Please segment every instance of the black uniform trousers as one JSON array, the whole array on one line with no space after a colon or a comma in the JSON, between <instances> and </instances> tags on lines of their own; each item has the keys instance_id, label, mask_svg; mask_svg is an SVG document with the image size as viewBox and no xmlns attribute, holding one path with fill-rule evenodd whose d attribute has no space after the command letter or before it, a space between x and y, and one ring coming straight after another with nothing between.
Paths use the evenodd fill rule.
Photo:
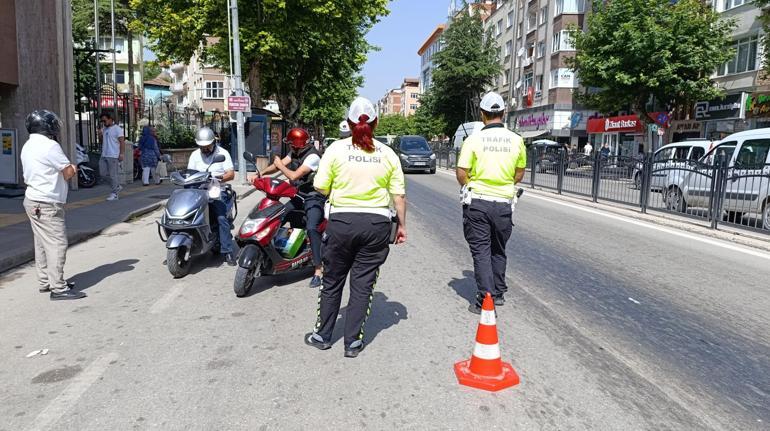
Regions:
<instances>
[{"instance_id":1,"label":"black uniform trousers","mask_svg":"<svg viewBox=\"0 0 770 431\"><path fill-rule=\"evenodd\" d=\"M304 209L307 233L309 237L312 253L313 266L320 266L322 262L322 235L319 229L324 217L324 206L326 199L323 195L312 194L304 199L304 205L302 199L294 198L289 201L285 204L286 209L285 214L288 215L291 211Z\"/></svg>"},{"instance_id":2,"label":"black uniform trousers","mask_svg":"<svg viewBox=\"0 0 770 431\"><path fill-rule=\"evenodd\" d=\"M505 246L512 233L511 208L509 204L502 202L492 202L473 198L470 205L463 205L463 225L465 238L469 245L474 264L474 273L478 291L476 299L480 306L487 291L495 298L502 296L507 290L505 278L507 260Z\"/></svg>"},{"instance_id":3,"label":"black uniform trousers","mask_svg":"<svg viewBox=\"0 0 770 431\"><path fill-rule=\"evenodd\" d=\"M382 215L362 213L336 213L331 215L324 240L323 255L324 272L323 285L319 293L318 316L314 332L326 342L330 342L340 307L343 288L349 272L350 276L350 294L345 319L344 342L346 348L354 347L363 342L365 322L371 311L372 294L379 274L379 268L386 260L389 253L390 219Z\"/></svg>"}]
</instances>

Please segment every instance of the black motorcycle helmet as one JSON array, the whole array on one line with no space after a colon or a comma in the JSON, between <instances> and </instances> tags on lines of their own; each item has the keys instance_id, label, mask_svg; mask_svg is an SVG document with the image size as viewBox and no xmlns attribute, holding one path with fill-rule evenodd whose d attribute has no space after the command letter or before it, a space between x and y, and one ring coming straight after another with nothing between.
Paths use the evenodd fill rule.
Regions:
<instances>
[{"instance_id":1,"label":"black motorcycle helmet","mask_svg":"<svg viewBox=\"0 0 770 431\"><path fill-rule=\"evenodd\" d=\"M58 116L54 113L48 110L43 109L34 111L27 116L26 121L26 128L29 134L40 134L48 137L52 139L57 140L61 131L62 123Z\"/></svg>"}]
</instances>

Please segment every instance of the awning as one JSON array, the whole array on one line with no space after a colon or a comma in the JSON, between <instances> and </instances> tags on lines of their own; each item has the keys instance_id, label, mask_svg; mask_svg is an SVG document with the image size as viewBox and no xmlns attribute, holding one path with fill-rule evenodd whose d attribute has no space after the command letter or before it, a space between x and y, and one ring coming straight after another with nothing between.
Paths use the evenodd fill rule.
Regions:
<instances>
[{"instance_id":1,"label":"awning","mask_svg":"<svg viewBox=\"0 0 770 431\"><path fill-rule=\"evenodd\" d=\"M523 131L519 133L520 136L525 139L537 137L545 134L549 133L549 130L536 130L534 131Z\"/></svg>"}]
</instances>

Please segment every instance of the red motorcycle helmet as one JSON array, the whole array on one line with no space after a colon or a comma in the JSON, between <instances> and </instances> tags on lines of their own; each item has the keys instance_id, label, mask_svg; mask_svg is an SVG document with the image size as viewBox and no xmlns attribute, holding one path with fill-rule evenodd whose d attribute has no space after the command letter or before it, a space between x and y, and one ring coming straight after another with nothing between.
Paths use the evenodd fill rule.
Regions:
<instances>
[{"instance_id":1,"label":"red motorcycle helmet","mask_svg":"<svg viewBox=\"0 0 770 431\"><path fill-rule=\"evenodd\" d=\"M298 151L305 148L309 144L310 140L310 136L308 132L301 128L292 128L287 134L285 139L295 151Z\"/></svg>"}]
</instances>

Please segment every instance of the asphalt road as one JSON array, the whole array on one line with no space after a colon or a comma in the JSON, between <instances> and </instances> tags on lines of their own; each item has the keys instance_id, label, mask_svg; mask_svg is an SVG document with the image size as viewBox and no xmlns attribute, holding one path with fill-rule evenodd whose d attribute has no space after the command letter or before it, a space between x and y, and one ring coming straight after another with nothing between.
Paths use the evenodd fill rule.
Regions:
<instances>
[{"instance_id":1,"label":"asphalt road","mask_svg":"<svg viewBox=\"0 0 770 431\"><path fill-rule=\"evenodd\" d=\"M474 293L470 256L461 234L457 190L450 175L409 175L409 243L393 248L378 283L371 316L366 328L367 349L355 360L342 358L341 325L335 330L335 347L323 352L304 346L301 335L313 329L317 292L307 287L308 273L259 280L251 296L238 300L232 292L233 269L212 258L199 263L187 278L173 281L162 263L166 252L156 233L153 216L115 226L102 235L70 249L66 275L90 295L82 301L53 303L37 292L33 268L27 266L0 276L0 382L0 430L35 429L78 430L129 429L452 429L601 430L766 429L770 416L770 327L769 256L736 246L669 231L524 194L510 245L508 303L497 310L502 354L521 374L521 385L495 394L458 386L451 365L471 355L478 318L465 310ZM259 199L256 193L239 203L243 213ZM38 349L49 349L48 355L24 356Z\"/></svg>"}]
</instances>

